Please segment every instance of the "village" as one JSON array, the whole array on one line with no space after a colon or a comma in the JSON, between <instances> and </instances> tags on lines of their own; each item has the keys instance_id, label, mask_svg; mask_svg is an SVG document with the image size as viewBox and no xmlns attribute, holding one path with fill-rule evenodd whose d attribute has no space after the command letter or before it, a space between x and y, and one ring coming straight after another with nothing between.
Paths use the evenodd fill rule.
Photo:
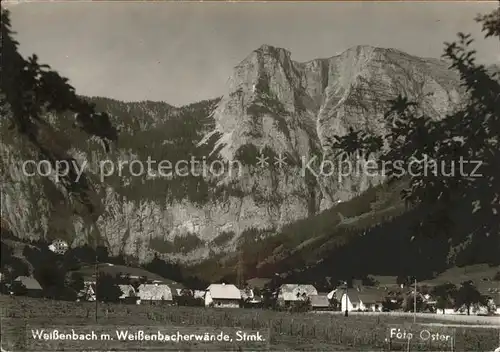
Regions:
<instances>
[{"instance_id":1,"label":"village","mask_svg":"<svg viewBox=\"0 0 500 352\"><path fill-rule=\"evenodd\" d=\"M346 315L350 312L394 313L400 312L454 315L460 314L467 315L498 316L500 312L500 292L494 281L479 293L472 283L467 283L456 289L452 284L445 284L435 287L428 287L425 283L416 285L417 289L415 294L415 284L403 285L391 284L372 286L363 285L362 280L354 280L350 285L346 283L327 292L321 292L312 285L303 283L288 283L277 285L272 278L250 278L240 287L230 283L212 283L204 290L191 289L177 282L149 273L149 277L144 275L121 274L127 271L127 267L108 263L99 264L100 275L91 274L95 268L89 267L80 289L74 296L76 302L86 302L152 305L169 305L217 308L255 308L294 312L338 312ZM35 278L28 276L19 276L10 283L5 281L2 276L3 292L12 295L35 297L42 299L47 297L43 288ZM105 283L98 280L108 280Z\"/></svg>"},{"instance_id":2,"label":"village","mask_svg":"<svg viewBox=\"0 0 500 352\"><path fill-rule=\"evenodd\" d=\"M418 285L416 300L411 287L387 288L367 287L357 286L353 288L339 288L333 289L329 292L318 292L314 286L309 284L282 284L274 294L276 302L275 308L279 310L311 311L372 312L413 311L414 301L418 302L416 310L422 312L448 314L467 314L466 306L455 308L451 307L438 310L437 301L430 293L418 293ZM209 285L206 290L193 290L182 287L180 283L157 280L149 280L137 286L130 284L121 284L117 285L121 292L117 301L121 303L136 304L147 304L188 305L221 308L263 308L265 299L263 292L267 289L266 284L272 280L263 278L255 278L247 281L247 285L243 288L238 288L233 284L219 283ZM491 289L485 303L479 303L471 304L471 314L482 315L500 314L500 305L498 301L500 294L497 290ZM14 282L25 287L24 295L32 297L43 297L43 290L37 280L31 277L21 276L16 278ZM84 288L79 292L77 301L96 302L96 281L84 281ZM143 279L139 277L129 277L132 281ZM10 291L10 295L15 295L17 291Z\"/></svg>"}]
</instances>

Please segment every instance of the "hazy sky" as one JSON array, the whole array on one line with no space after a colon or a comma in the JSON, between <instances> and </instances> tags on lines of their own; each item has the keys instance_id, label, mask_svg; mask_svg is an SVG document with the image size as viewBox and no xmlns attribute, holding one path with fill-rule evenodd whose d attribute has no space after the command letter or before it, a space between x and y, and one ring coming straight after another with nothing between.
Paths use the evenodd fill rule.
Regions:
<instances>
[{"instance_id":1,"label":"hazy sky","mask_svg":"<svg viewBox=\"0 0 500 352\"><path fill-rule=\"evenodd\" d=\"M174 105L180 105L218 96L224 93L224 86L233 68L253 50L264 43L289 49L295 61L306 61L316 58L333 56L352 46L360 44L397 48L417 56L438 57L443 53L443 42L454 40L458 31L473 33L480 60L489 63L500 62L498 39L483 40L479 25L473 20L476 14L490 12L499 2L409 2L255 3L119 2L59 2L27 3L11 6L13 30L17 32L21 52L25 55L36 53L42 62L50 65L68 78L79 94L104 96L128 101L149 99L165 101Z\"/></svg>"}]
</instances>

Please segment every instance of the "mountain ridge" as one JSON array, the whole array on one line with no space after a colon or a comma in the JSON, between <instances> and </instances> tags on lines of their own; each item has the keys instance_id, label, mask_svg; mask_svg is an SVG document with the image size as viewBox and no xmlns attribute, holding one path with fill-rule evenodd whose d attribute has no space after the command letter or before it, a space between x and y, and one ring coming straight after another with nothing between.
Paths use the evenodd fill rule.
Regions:
<instances>
[{"instance_id":1,"label":"mountain ridge","mask_svg":"<svg viewBox=\"0 0 500 352\"><path fill-rule=\"evenodd\" d=\"M347 201L384 181L382 176L350 175L339 182L333 177L317 177L310 173L300 176L301 158L324 160L330 159L331 147L327 142L335 135L342 135L350 128L382 134L386 129L382 118L389 99L402 94L419 101L430 114L436 117L456 107L462 96L458 76L440 60L416 58L397 50L357 46L330 58L298 63L292 60L290 51L262 44L237 65L222 97L177 108L166 103L137 102L124 103L104 98L91 98L101 110L110 112L121 133L111 157L99 153L92 141L85 141L59 116L54 123L55 130L73 134L71 140L73 153L79 162L92 158L96 161L144 160L150 155L156 160L179 160L192 157L225 161L237 160L244 164L245 174L241 177L225 174L215 177L188 177L181 179L141 179L130 176L111 176L103 183L95 182L95 196L101 200L103 210L96 222L77 218L69 210L72 206L65 196L51 197L42 178L25 178L15 181L4 173L3 181L10 185L2 190L2 223L7 222L14 233L21 237L65 237L75 245L97 237L109 246L113 254L123 253L147 262L155 253L189 263L233 252L238 244L238 239L245 231L253 229L275 233L292 222L312 216L332 207L340 201ZM259 152L269 152L269 157L286 154L289 164L283 170L258 168L255 164ZM11 136L2 145L2 165L18 164L26 154L18 155L15 146L24 145L22 140L13 141ZM2 136L8 136L6 125L2 125ZM226 239L219 244L215 244L222 234Z\"/></svg>"}]
</instances>

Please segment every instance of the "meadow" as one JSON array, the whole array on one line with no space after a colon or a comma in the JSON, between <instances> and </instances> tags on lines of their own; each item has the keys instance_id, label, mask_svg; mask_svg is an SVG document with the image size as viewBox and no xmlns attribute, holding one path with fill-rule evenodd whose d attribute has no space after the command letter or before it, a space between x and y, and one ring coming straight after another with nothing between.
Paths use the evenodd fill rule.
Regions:
<instances>
[{"instance_id":1,"label":"meadow","mask_svg":"<svg viewBox=\"0 0 500 352\"><path fill-rule=\"evenodd\" d=\"M336 314L287 313L253 309L217 309L152 305L98 304L97 322L95 316L95 304L87 302L69 302L19 297L0 296L2 332L2 347L7 351L138 351L166 351L170 350L183 351L267 351L271 350L302 351L320 350L337 351L390 351L402 350L423 351L492 351L500 345L498 329L486 328L455 327L455 343L410 343L402 343L388 339L390 327L407 328L413 317L379 315L381 316L356 314L346 317ZM189 341L175 342L145 341L120 341L116 337L115 330L134 332L140 330L173 334L178 331L182 334L227 334L233 340L223 341ZM54 329L69 332L73 329L80 334L94 332L98 335L109 334L115 338L107 338L90 341L73 341L35 340L31 331L42 328L47 331ZM259 332L265 341L237 341L237 330L250 334ZM436 319L427 320L419 318L418 323L436 322Z\"/></svg>"}]
</instances>

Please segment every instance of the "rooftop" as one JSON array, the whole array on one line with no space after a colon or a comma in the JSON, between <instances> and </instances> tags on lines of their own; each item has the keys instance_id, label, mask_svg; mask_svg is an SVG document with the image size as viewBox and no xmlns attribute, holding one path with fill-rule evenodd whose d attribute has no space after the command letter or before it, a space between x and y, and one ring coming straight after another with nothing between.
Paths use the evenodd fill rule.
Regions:
<instances>
[{"instance_id":1,"label":"rooftop","mask_svg":"<svg viewBox=\"0 0 500 352\"><path fill-rule=\"evenodd\" d=\"M212 284L205 290L209 292L210 292L210 296L214 299L235 299L240 300L241 298L241 293L240 291L235 285L231 284Z\"/></svg>"}]
</instances>

